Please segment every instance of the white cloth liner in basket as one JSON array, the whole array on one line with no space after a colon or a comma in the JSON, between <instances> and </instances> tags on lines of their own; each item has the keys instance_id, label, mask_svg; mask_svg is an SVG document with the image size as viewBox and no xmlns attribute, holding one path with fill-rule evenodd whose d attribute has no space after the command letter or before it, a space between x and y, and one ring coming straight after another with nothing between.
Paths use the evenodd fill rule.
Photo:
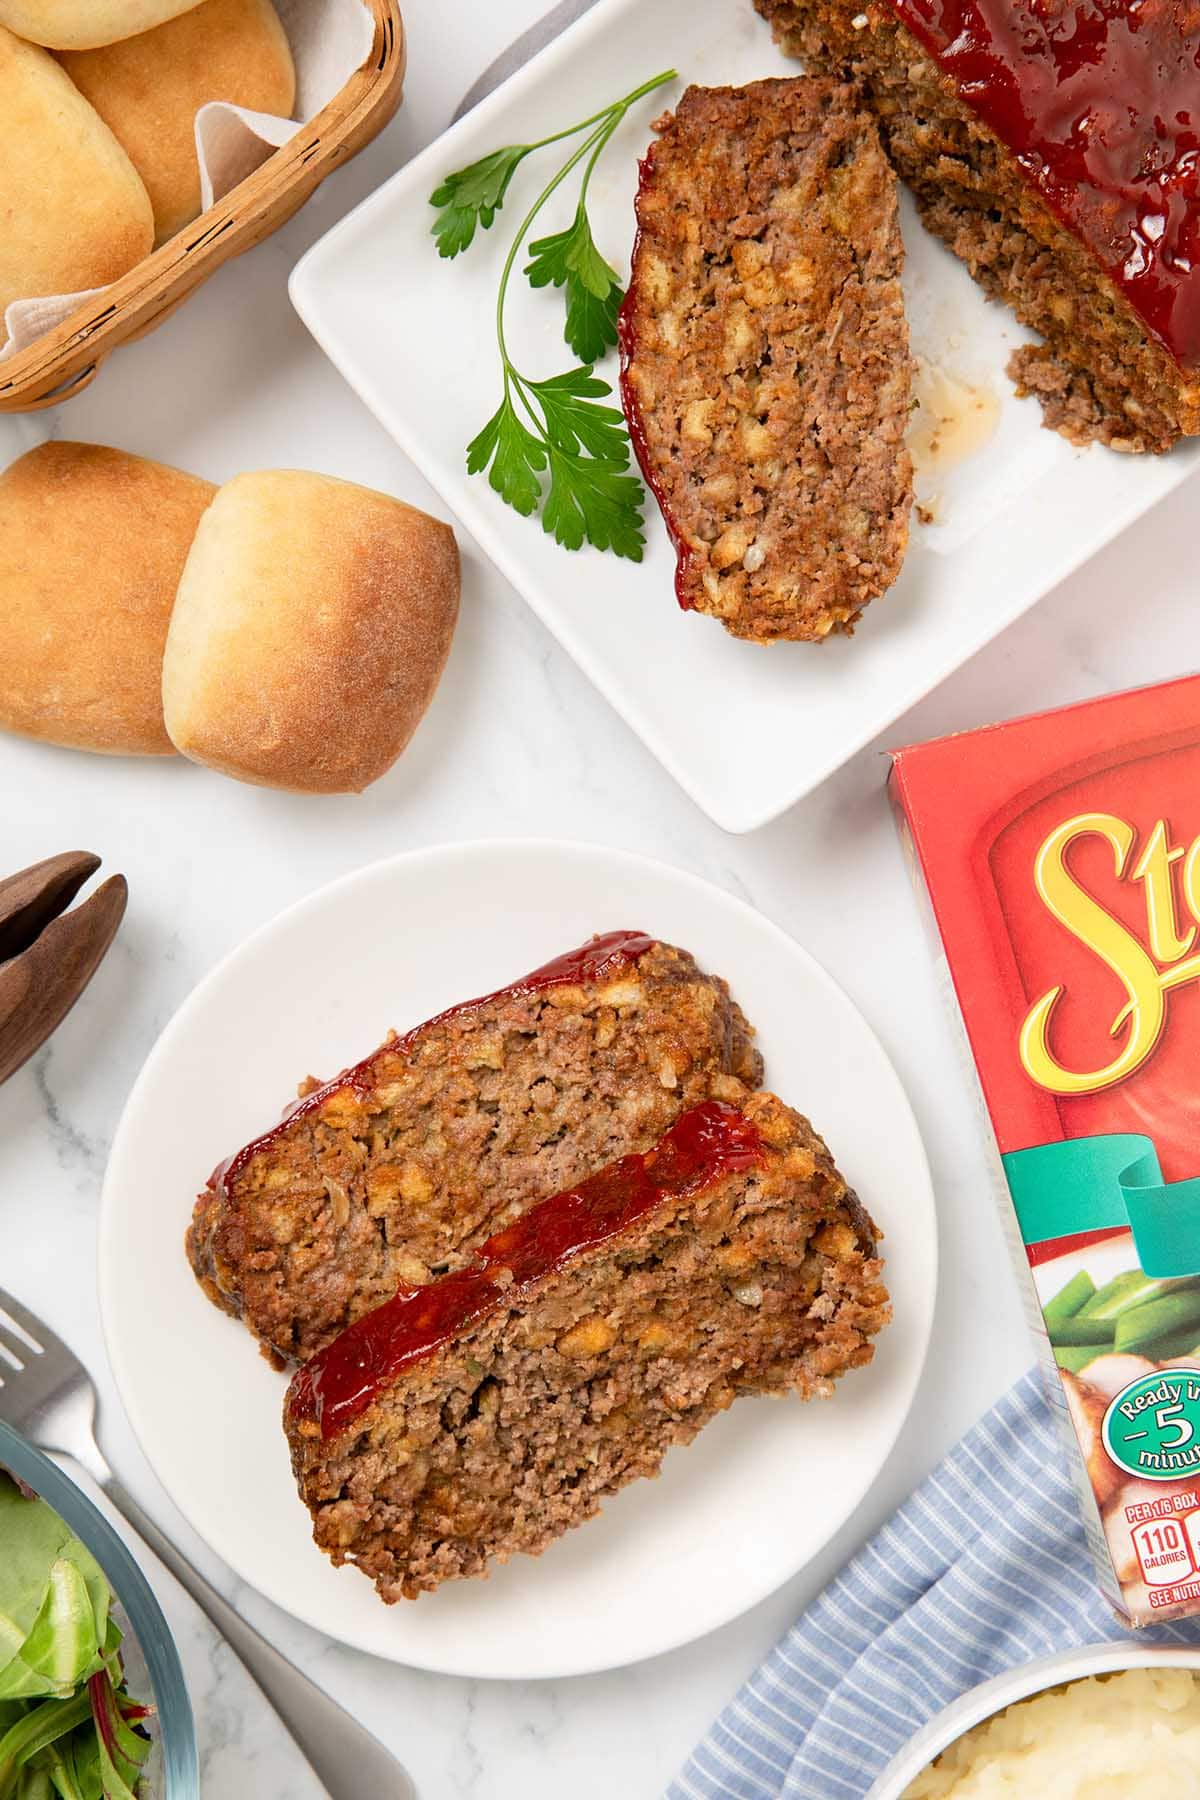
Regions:
<instances>
[{"instance_id":1,"label":"white cloth liner in basket","mask_svg":"<svg viewBox=\"0 0 1200 1800\"><path fill-rule=\"evenodd\" d=\"M374 35L374 18L362 0L274 0L295 60L297 79L296 118L285 119L217 101L206 103L195 116L195 135L203 209L223 198L298 130L298 121L308 121L332 100L370 53ZM103 290L96 289L64 296L34 297L11 302L4 316L9 341L0 346L0 363L66 319L79 305Z\"/></svg>"}]
</instances>

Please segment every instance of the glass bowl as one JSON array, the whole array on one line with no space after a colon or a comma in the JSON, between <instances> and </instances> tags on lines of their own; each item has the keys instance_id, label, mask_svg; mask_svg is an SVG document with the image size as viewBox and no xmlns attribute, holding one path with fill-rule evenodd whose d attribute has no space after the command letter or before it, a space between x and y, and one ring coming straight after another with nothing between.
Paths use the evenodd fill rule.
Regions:
<instances>
[{"instance_id":1,"label":"glass bowl","mask_svg":"<svg viewBox=\"0 0 1200 1800\"><path fill-rule=\"evenodd\" d=\"M80 1538L101 1565L117 1598L117 1617L125 1636L122 1650L131 1692L140 1700L154 1704L155 1716L151 1729L155 1745L146 1763L142 1791L148 1800L200 1800L199 1767L194 1723L178 1652L155 1596L121 1539L86 1495L49 1459L0 1421L0 1464L34 1490Z\"/></svg>"}]
</instances>

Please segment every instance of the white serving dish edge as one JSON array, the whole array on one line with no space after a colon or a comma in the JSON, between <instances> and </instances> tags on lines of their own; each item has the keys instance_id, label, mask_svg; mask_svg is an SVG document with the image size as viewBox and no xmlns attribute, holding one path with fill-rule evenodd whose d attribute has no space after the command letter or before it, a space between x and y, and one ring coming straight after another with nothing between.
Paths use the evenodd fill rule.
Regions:
<instances>
[{"instance_id":1,"label":"white serving dish edge","mask_svg":"<svg viewBox=\"0 0 1200 1800\"><path fill-rule=\"evenodd\" d=\"M1038 1658L973 1687L930 1720L903 1748L867 1793L866 1800L900 1800L911 1782L954 1742L975 1726L1011 1705L1050 1688L1085 1677L1156 1666L1188 1668L1200 1672L1200 1647L1143 1645L1131 1641L1084 1646L1064 1653Z\"/></svg>"}]
</instances>

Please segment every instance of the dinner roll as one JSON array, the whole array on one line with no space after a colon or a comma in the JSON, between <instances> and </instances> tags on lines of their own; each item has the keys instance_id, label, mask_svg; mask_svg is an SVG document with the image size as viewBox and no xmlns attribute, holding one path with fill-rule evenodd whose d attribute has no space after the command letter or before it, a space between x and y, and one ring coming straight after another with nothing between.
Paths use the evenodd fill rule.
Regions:
<instances>
[{"instance_id":1,"label":"dinner roll","mask_svg":"<svg viewBox=\"0 0 1200 1800\"><path fill-rule=\"evenodd\" d=\"M289 45L271 0L204 0L191 10L151 30L102 48L61 53L58 60L119 141L146 185L153 207L157 241L171 237L200 212L200 180L194 131L196 111L208 101L221 100L271 114L289 116L295 103L295 72Z\"/></svg>"},{"instance_id":2,"label":"dinner roll","mask_svg":"<svg viewBox=\"0 0 1200 1800\"><path fill-rule=\"evenodd\" d=\"M114 136L48 52L24 42L0 25L0 344L5 343L4 311L13 300L70 293L106 285L136 265L152 248L154 236L152 207L145 186Z\"/></svg>"},{"instance_id":3,"label":"dinner roll","mask_svg":"<svg viewBox=\"0 0 1200 1800\"><path fill-rule=\"evenodd\" d=\"M0 616L4 623L4 654L0 659L0 727L58 744L115 754L169 755L173 750L162 721L161 664L169 617L182 568L202 513L216 491L212 484L173 468L101 446L54 440L33 449L0 474Z\"/></svg>"},{"instance_id":4,"label":"dinner roll","mask_svg":"<svg viewBox=\"0 0 1200 1800\"><path fill-rule=\"evenodd\" d=\"M195 761L256 784L312 792L360 791L384 773L403 750L433 696L449 651L458 611L460 578L458 550L450 527L391 497L328 476L287 470L243 474L222 487L200 525L180 582L162 670L166 727L177 748Z\"/></svg>"},{"instance_id":5,"label":"dinner roll","mask_svg":"<svg viewBox=\"0 0 1200 1800\"><path fill-rule=\"evenodd\" d=\"M30 42L56 49L80 49L96 47L142 33L193 8L199 0L0 0L0 24Z\"/></svg>"}]
</instances>

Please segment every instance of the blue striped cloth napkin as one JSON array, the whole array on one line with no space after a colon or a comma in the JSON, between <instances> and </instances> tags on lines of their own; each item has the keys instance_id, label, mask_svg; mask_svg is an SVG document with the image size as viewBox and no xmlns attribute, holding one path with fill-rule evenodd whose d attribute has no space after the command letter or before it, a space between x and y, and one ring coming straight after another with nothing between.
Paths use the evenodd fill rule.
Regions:
<instances>
[{"instance_id":1,"label":"blue striped cloth napkin","mask_svg":"<svg viewBox=\"0 0 1200 1800\"><path fill-rule=\"evenodd\" d=\"M861 1800L888 1762L919 1727L969 1687L1030 1659L1085 1644L1127 1638L1098 1592L1057 1425L1036 1369L1025 1376L972 1430L804 1614L721 1714L669 1790L669 1800ZM1139 1631L1138 1642L1200 1642L1200 1621Z\"/></svg>"}]
</instances>

